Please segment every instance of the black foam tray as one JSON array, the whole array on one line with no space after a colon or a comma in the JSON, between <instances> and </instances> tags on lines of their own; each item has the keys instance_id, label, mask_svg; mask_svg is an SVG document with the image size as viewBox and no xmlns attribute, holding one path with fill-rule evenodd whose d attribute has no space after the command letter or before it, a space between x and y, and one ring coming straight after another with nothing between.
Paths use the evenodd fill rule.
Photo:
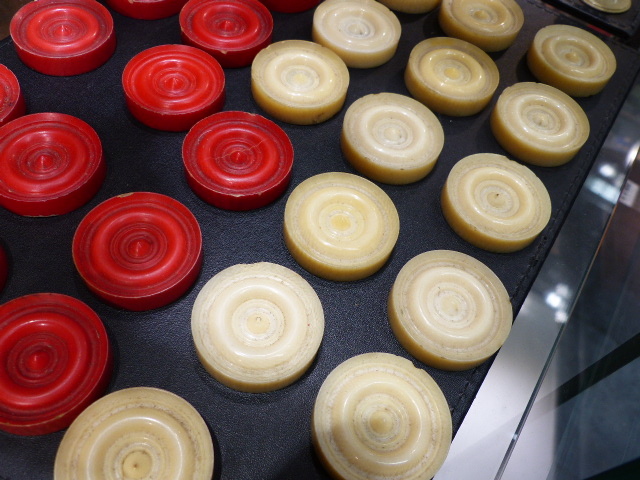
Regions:
<instances>
[{"instance_id":1,"label":"black foam tray","mask_svg":"<svg viewBox=\"0 0 640 480\"><path fill-rule=\"evenodd\" d=\"M338 139L346 106L364 94L388 91L407 94L402 75L411 49L421 39L441 35L435 11L425 15L398 15L404 29L395 58L377 69L353 70L345 109L325 123L314 126L281 125L290 137L296 153L291 186L281 199L262 209L246 212L222 211L203 202L187 186L181 161L181 146L185 134L154 131L133 120L126 109L120 78L126 62L141 50L155 45L180 42L178 17L149 21L131 19L113 12L118 42L115 54L107 63L93 72L72 77L45 76L29 69L18 60L10 38L0 42L0 60L15 72L24 90L29 112L59 112L75 115L93 126L102 140L108 167L105 183L89 204L69 214L48 218L25 218L0 209L0 238L11 258L11 276L0 296L1 303L32 292L60 292L83 300L98 313L108 330L115 353L115 371L108 391L137 386L153 386L167 389L185 398L200 412L211 429L216 447L216 477L235 480L329 478L315 457L310 440L310 417L315 396L326 375L340 362L361 352L384 351L411 358L397 343L387 322L386 296L400 268L412 257L427 250L446 248L465 252L488 264L504 282L517 313L637 74L638 53L611 39L606 39L618 58L618 70L606 90L594 97L578 100L591 120L591 136L578 155L568 164L554 168L532 168L548 188L553 204L553 217L542 235L529 248L510 254L492 254L473 247L453 234L441 214L439 195L449 170L458 159L477 152L504 153L491 135L488 119L493 104L477 115L466 118L439 116L445 131L445 145L435 170L425 179L409 186L381 186L396 203L401 222L400 238L388 263L372 277L352 283L324 281L301 269L289 254L282 239L282 215L289 191L307 177L325 171L353 171L342 156ZM302 274L318 292L326 315L325 335L315 363L299 381L283 390L262 394L239 393L214 381L199 363L190 338L190 309L201 286L216 273L231 265L260 261L279 263ZM132 191L153 191L174 197L191 209L203 227L204 265L196 284L184 297L165 308L137 313L111 308L89 292L73 267L70 241L79 222L89 210L109 197ZM56 450L64 431L37 437L22 437L0 432L0 480L34 480L51 478ZM514 82L534 80L522 59L536 31L547 24L572 22L542 4L520 0L527 21L514 46L493 56L502 75L498 92ZM492 362L488 361L475 369L450 373L419 364L431 374L446 394L456 432ZM263 114L250 95L250 68L226 69L227 95L225 110L239 110ZM275 14L274 41L292 38L310 39L313 10L297 14Z\"/></svg>"}]
</instances>

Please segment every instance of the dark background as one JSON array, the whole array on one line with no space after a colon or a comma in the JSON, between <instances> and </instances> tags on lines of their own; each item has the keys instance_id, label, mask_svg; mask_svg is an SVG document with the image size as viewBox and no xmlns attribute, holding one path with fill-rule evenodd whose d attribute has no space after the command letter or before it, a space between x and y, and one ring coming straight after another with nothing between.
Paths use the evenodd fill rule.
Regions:
<instances>
[{"instance_id":1,"label":"dark background","mask_svg":"<svg viewBox=\"0 0 640 480\"><path fill-rule=\"evenodd\" d=\"M339 363L355 354L380 350L411 358L393 338L386 316L386 297L399 270L411 257L428 250L446 248L468 253L490 266L505 284L517 313L638 71L638 52L613 39L607 40L618 58L618 70L607 88L595 97L578 100L591 120L591 137L576 158L564 166L552 168L531 167L549 189L554 215L542 235L526 249L510 254L493 254L477 249L457 237L443 219L438 196L450 169L459 158L478 152L504 153L493 138L487 118L500 90L518 81L534 81L522 59L537 29L552 23L573 23L539 2L520 2L525 12L525 25L515 44L506 51L492 55L500 70L501 83L489 108L469 118L440 117L445 133L445 145L437 166L425 180L407 186L381 186L396 204L401 222L400 238L388 263L372 277L352 283L330 282L308 274L293 261L282 240L282 216L288 192L303 180L322 171L354 172L340 153L339 136L345 108L364 94L388 91L407 95L402 76L411 48L423 38L443 35L437 24L437 11L424 15L397 14L404 29L395 58L381 67L363 70L350 69L351 81L345 106L337 116L318 126L281 125L290 137L296 151L291 186L281 199L262 209L246 212L222 211L203 202L186 185L180 151L185 134L152 130L135 121L126 110L120 78L127 61L143 49L166 43L180 43L178 16L152 21L130 19L112 11L118 43L114 56L96 71L72 77L51 77L32 71L19 61L10 38L0 41L0 61L13 70L22 85L29 113L50 111L75 115L90 124L101 137L108 168L105 183L90 203L69 214L48 218L25 218L0 209L0 238L11 259L10 281L0 295L0 302L35 292L57 292L73 296L91 305L106 325L115 355L115 370L108 391L137 386L152 386L167 389L185 398L202 414L211 430L216 446L216 477L228 479L328 478L316 459L310 441L310 417L316 393L327 374ZM325 335L315 363L297 383L278 391L264 394L237 393L213 380L199 363L190 338L190 310L200 288L214 274L231 265L262 261L279 263L300 273L315 289L323 304L326 322ZM204 264L197 282L184 297L165 308L136 313L109 307L88 291L75 270L71 257L71 242L76 226L90 209L111 196L133 191L152 191L169 195L185 204L197 218L203 231ZM0 479L51 479L56 449L64 432L25 438L0 431ZM456 431L488 370L490 362L464 372L445 372L417 363L432 375L447 397ZM250 95L250 68L226 69L227 93L226 109L263 114ZM293 38L310 40L313 10L297 14L274 14L274 41Z\"/></svg>"}]
</instances>

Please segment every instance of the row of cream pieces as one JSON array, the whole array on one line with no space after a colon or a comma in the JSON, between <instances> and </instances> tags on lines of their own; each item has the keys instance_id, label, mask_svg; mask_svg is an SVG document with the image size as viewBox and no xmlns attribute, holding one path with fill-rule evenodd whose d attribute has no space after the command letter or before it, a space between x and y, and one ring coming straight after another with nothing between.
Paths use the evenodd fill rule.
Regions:
<instances>
[{"instance_id":1,"label":"row of cream pieces","mask_svg":"<svg viewBox=\"0 0 640 480\"><path fill-rule=\"evenodd\" d=\"M278 264L263 262L230 266L215 275L200 289L192 308L191 325L194 344L201 363L213 377L230 388L253 393L272 391L292 384L307 370L315 358L324 334L324 314L321 302L311 285L294 271ZM411 355L426 364L445 370L464 370L479 365L493 355L503 344L511 330L512 308L508 294L501 281L488 267L469 255L449 250L434 250L416 256L406 263L398 274L389 295L388 306L389 321L396 337Z\"/></svg>"},{"instance_id":2,"label":"row of cream pieces","mask_svg":"<svg viewBox=\"0 0 640 480\"><path fill-rule=\"evenodd\" d=\"M254 393L267 392L286 387L299 379L313 363L323 338L325 323L323 306L312 286L293 270L274 263L261 262L253 264L238 264L217 272L200 290L192 307L191 329L194 346L201 363L216 380L233 389ZM89 399L99 396L108 383L111 372L111 353L104 327L94 311L78 300L58 294L34 294L15 299L0 306L2 314L0 342L7 348L7 374L3 383L6 396L0 404L0 426L8 431L25 435L37 435L65 428ZM486 266L469 255L449 250L434 250L415 256L403 266L392 286L388 300L389 322L396 337L409 353L424 363L446 370L464 370L484 362L502 346L511 329L512 309L508 294L499 278ZM68 364L69 359L76 357L93 361ZM68 392L63 398L56 394L62 383ZM30 387L25 389L22 378L31 378ZM35 314L41 321L32 323Z\"/></svg>"},{"instance_id":3,"label":"row of cream pieces","mask_svg":"<svg viewBox=\"0 0 640 480\"><path fill-rule=\"evenodd\" d=\"M440 468L448 453L452 436L452 422L447 401L436 382L424 370L417 368L407 359L383 352L373 352L354 356L337 365L325 379L317 394L311 420L311 440L318 456L327 471L336 479L351 480L369 478L413 480L431 478ZM174 480L212 480L216 463L212 436L208 425L193 405L181 397L164 389L148 387L132 387L113 392L95 401L76 418L64 435L55 456L54 475L55 480L75 480L98 477L107 479L128 478L170 478Z\"/></svg>"},{"instance_id":4,"label":"row of cream pieces","mask_svg":"<svg viewBox=\"0 0 640 480\"><path fill-rule=\"evenodd\" d=\"M348 67L361 68L372 68L384 64L394 56L401 36L402 26L397 17L385 4L398 8L391 2L368 0L326 0L319 4L314 13L312 27L312 39L338 54ZM439 23L446 35L465 40L487 51L497 51L505 49L513 43L524 23L524 16L518 4L512 0L489 1L445 0L440 4L438 0L425 7L425 12L439 6Z\"/></svg>"},{"instance_id":5,"label":"row of cream pieces","mask_svg":"<svg viewBox=\"0 0 640 480\"><path fill-rule=\"evenodd\" d=\"M286 41L272 45L257 55L252 67L252 90L257 103L270 115L288 123L310 124L324 121L336 114L343 106L348 85L348 71L338 58L333 58L316 45L301 41ZM492 113L491 124L494 135L504 149L519 160L542 166L556 166L571 160L587 140L589 133L589 120L579 104L563 91L545 83L522 82L508 87L502 92ZM493 96L498 85L498 69L489 56L472 45L460 40L439 37L426 40L417 45L412 52L405 74L406 83L411 95L433 111L450 115L472 115L485 108ZM592 94L603 88L609 78L576 75L573 83L563 78L565 90L569 90L575 95L581 87ZM354 159L355 166L363 164L361 152L349 156ZM347 152L354 152L353 143L343 142ZM305 56L305 63L296 64L296 56ZM615 69L615 56L612 62L604 62ZM384 176L371 177L384 182ZM401 182L416 181L415 176ZM399 183L393 176L389 183ZM430 130L434 128L430 118ZM354 129L362 130L357 124ZM366 141L361 148L367 148Z\"/></svg>"},{"instance_id":6,"label":"row of cream pieces","mask_svg":"<svg viewBox=\"0 0 640 480\"><path fill-rule=\"evenodd\" d=\"M545 27L537 32L527 54L527 62L533 74L540 81L556 87L573 96L588 96L597 93L606 85L616 68L615 57L609 47L595 35L583 29L568 25L557 24ZM347 66L363 68L379 66L387 61L394 55L401 34L401 26L396 17L379 2L372 0L325 0L314 12L312 37L316 42L329 48L339 55ZM506 49L514 42L524 23L524 13L514 0L485 1L445 0L440 4L439 23L445 34L471 44L486 52L496 52ZM461 50L458 54L446 53L449 63L459 62L466 65L474 60L480 63L485 74L490 74L489 83L493 83L494 69L485 65L493 63L491 59L462 44L454 42L440 46L416 48L413 54L414 60L409 62L409 69L418 69L417 63L424 61L425 54L435 48ZM444 76L437 81L453 83L457 78L448 79ZM431 68L428 77L435 76L436 68ZM471 60L462 59L463 54L469 55ZM465 115L461 113L442 112L453 115ZM417 77L418 73L414 71L411 76ZM445 53L439 52L439 56L445 57Z\"/></svg>"},{"instance_id":7,"label":"row of cream pieces","mask_svg":"<svg viewBox=\"0 0 640 480\"><path fill-rule=\"evenodd\" d=\"M271 116L286 123L308 125L324 122L335 115L343 107L349 84L349 70L343 59L332 50L317 43L303 40L285 40L271 44L258 52L251 64L251 90L256 103ZM421 41L412 50L405 71L405 82L410 94L435 112L455 116L473 115L486 107L498 87L499 71L492 58L479 48L467 41L448 37L435 37ZM594 35L579 28L566 25L552 25L539 30L527 55L529 68L539 80L572 96L585 96L597 94L608 83L616 68L615 57L607 45ZM202 105L195 109L192 92L204 91L196 85L175 87L165 79L162 90L143 95L136 88L136 70L140 72L147 68L140 59L152 57L151 53L142 52L125 68L124 83L128 104L134 116L147 125L160 129L186 130L199 119L222 108L224 91L224 73L199 59L197 63L199 72L209 72L213 86L211 98L202 99ZM162 47L167 57L196 56L195 52L173 46L153 47L156 56ZM165 97L172 98L172 112L158 106L167 104ZM163 75L161 66L155 68L154 75ZM183 58L184 69L189 70L189 60ZM180 101L181 96L190 99L183 106Z\"/></svg>"},{"instance_id":8,"label":"row of cream pieces","mask_svg":"<svg viewBox=\"0 0 640 480\"><path fill-rule=\"evenodd\" d=\"M78 226L73 239L73 259L79 273L89 288L108 303L132 310L147 310L171 303L182 295L197 278L202 260L202 240L198 222L188 209L175 200L157 194L136 192L108 199L90 211ZM371 276L385 264L394 248L400 232L400 219L394 203L381 188L363 177L343 172L327 172L308 178L295 187L286 202L283 225L284 242L294 259L311 274L334 281L353 281ZM443 188L441 201L444 217L455 232L468 242L489 251L512 252L528 246L547 225L551 212L551 202L544 184L526 167L498 154L475 154L458 161L451 171ZM174 246L168 250L161 245Z\"/></svg>"},{"instance_id":9,"label":"row of cream pieces","mask_svg":"<svg viewBox=\"0 0 640 480\"><path fill-rule=\"evenodd\" d=\"M435 381L407 360L385 353L361 355L343 363L328 376L318 393L312 427L314 442L326 467L339 478L353 478L357 471L382 471L391 478L425 478L434 474L446 456L451 436L451 422L448 405ZM192 308L192 333L198 356L212 376L233 389L262 393L291 384L312 364L325 328L322 306L311 286L294 271L273 263L230 266L213 277L200 291ZM509 332L512 319L510 300L499 279L484 265L466 254L442 250L427 252L411 259L400 271L389 298L389 313L394 332L410 353L442 368L463 369L484 361L501 346ZM178 478L183 468L196 478L210 478L213 459L199 463L206 455L190 456L195 443L209 452L206 430L193 409L179 399L156 390L136 389L108 395L87 408L73 421L60 446L55 469L60 478L80 478L94 470L134 475L150 469L178 468L165 472ZM152 442L141 445L137 438L133 449L129 440L139 433L157 438L168 434L179 444L160 455ZM105 441L114 428L123 428L131 433L117 442ZM351 425L364 440L354 441L344 425ZM392 450L389 457L371 454L380 449ZM188 452L186 458L167 459L180 451ZM401 467L389 459L402 457ZM140 422L141 418L154 418L154 422ZM344 411L342 403L353 406ZM378 391L370 387L374 379Z\"/></svg>"}]
</instances>

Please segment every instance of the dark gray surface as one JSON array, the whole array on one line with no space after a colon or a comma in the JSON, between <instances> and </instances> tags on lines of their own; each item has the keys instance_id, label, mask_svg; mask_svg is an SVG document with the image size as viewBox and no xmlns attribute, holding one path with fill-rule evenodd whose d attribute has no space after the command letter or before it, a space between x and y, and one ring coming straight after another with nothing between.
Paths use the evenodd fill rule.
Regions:
<instances>
[{"instance_id":1,"label":"dark gray surface","mask_svg":"<svg viewBox=\"0 0 640 480\"><path fill-rule=\"evenodd\" d=\"M191 402L206 419L216 442L216 477L232 479L327 478L312 452L308 425L315 395L326 375L342 360L367 351L384 351L408 357L393 337L386 318L386 296L399 269L412 257L426 250L447 248L469 253L490 266L507 286L515 311L519 309L625 97L638 68L637 52L612 42L620 66L609 88L596 97L580 100L592 123L592 136L577 157L567 165L552 169L534 168L549 190L553 204L553 219L538 240L525 250L507 255L485 253L455 236L442 217L438 196L451 166L461 157L478 152L504 153L491 136L488 119L491 107L469 119L439 116L445 131L445 146L435 170L424 180L408 186L382 186L397 205L401 223L400 239L389 263L369 279L351 283L329 282L310 275L297 265L286 250L280 233L286 195L270 206L251 212L227 212L207 205L189 190L182 169L180 151L184 134L150 130L131 118L125 106L119 77L127 61L141 50L159 44L181 42L177 16L157 21L133 20L114 13L118 43L115 55L99 70L75 77L50 77L31 71L18 61L10 40L0 41L0 60L13 70L23 86L29 113L52 111L76 115L94 127L103 141L108 168L106 182L91 203L62 217L31 219L0 211L0 239L6 245L13 268L0 302L30 293L49 291L73 295L94 308L106 324L117 357L110 391L142 385L166 388ZM302 274L316 290L325 308L326 331L317 359L303 379L280 391L256 395L240 393L224 387L208 376L197 360L190 338L190 310L199 288L216 273L233 264L261 261L277 262ZM178 302L156 311L134 313L111 308L92 295L80 281L71 261L71 240L76 227L88 210L110 196L137 190L148 190L172 196L190 208L201 224L205 249L203 270L194 287ZM399 15L404 30L397 53L390 62L376 69L352 70L346 106L364 94L388 91L407 94L402 77L410 49L423 38L441 35L434 12L426 15ZM343 112L317 127L280 124L290 136L296 153L291 188L313 174L328 171L352 171L341 155L338 139ZM56 449L63 432L28 439L0 432L0 479L50 479ZM508 51L493 55L502 75L498 93L513 82L533 80L522 59L534 34L542 26L559 21L557 13L533 3L523 3L527 22L516 43ZM459 427L489 367L490 362L465 372L446 372L423 366L441 386L451 408L455 430ZM225 109L262 113L250 95L249 67L227 71L227 101ZM290 38L310 39L312 13L275 14L274 41Z\"/></svg>"}]
</instances>

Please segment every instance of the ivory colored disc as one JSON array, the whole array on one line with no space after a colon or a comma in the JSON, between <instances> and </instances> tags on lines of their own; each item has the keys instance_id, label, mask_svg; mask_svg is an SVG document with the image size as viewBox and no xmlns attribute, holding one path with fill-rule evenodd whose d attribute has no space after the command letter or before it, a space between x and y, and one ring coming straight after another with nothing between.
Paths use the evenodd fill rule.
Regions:
<instances>
[{"instance_id":1,"label":"ivory colored disc","mask_svg":"<svg viewBox=\"0 0 640 480\"><path fill-rule=\"evenodd\" d=\"M399 12L413 14L427 13L440 5L440 0L379 0L379 2L391 9Z\"/></svg>"},{"instance_id":2,"label":"ivory colored disc","mask_svg":"<svg viewBox=\"0 0 640 480\"><path fill-rule=\"evenodd\" d=\"M234 389L251 392L263 392L278 389L293 383L306 371L314 359L321 342L324 330L324 314L319 298L311 286L297 273L280 265L264 262L253 264L240 264L229 267L212 277L200 291L193 306L191 324L196 351L202 363L215 379Z\"/></svg>"},{"instance_id":3,"label":"ivory colored disc","mask_svg":"<svg viewBox=\"0 0 640 480\"><path fill-rule=\"evenodd\" d=\"M469 255L449 250L436 250L420 254L408 261L399 272L391 291L388 307L389 320L394 333L402 345L415 357L425 363L445 370L462 370L476 366L488 359L502 346L510 331L513 319L513 311L507 291L499 278L485 265Z\"/></svg>"},{"instance_id":4,"label":"ivory colored disc","mask_svg":"<svg viewBox=\"0 0 640 480\"><path fill-rule=\"evenodd\" d=\"M329 280L343 281L356 280L370 276L381 268L393 250L399 234L399 218L395 205L385 192L371 181L356 175L340 172L330 172L316 175L305 180L294 189L287 200L284 217L284 237L286 245L296 261L311 273Z\"/></svg>"},{"instance_id":5,"label":"ivory colored disc","mask_svg":"<svg viewBox=\"0 0 640 480\"><path fill-rule=\"evenodd\" d=\"M515 0L442 0L439 12L439 25L447 35L465 40L488 52L496 52L506 49L514 42L524 23L524 15L522 9Z\"/></svg>"},{"instance_id":6,"label":"ivory colored disc","mask_svg":"<svg viewBox=\"0 0 640 480\"><path fill-rule=\"evenodd\" d=\"M623 13L627 11L631 8L632 4L632 0L583 0L584 3L596 9L606 13L611 13L616 14Z\"/></svg>"},{"instance_id":7,"label":"ivory colored disc","mask_svg":"<svg viewBox=\"0 0 640 480\"><path fill-rule=\"evenodd\" d=\"M406 86L412 96L436 112L452 116L468 116L478 113L489 103L499 83L499 71L493 59L486 53L475 45L461 39L445 37L432 37L418 43L411 51L404 76Z\"/></svg>"},{"instance_id":8,"label":"ivory colored disc","mask_svg":"<svg viewBox=\"0 0 640 480\"><path fill-rule=\"evenodd\" d=\"M84 480L91 479L114 480L153 479L194 480L211 480L214 466L214 454L212 438L205 422L192 405L182 398L165 390L147 387L133 387L108 394L87 407L74 421L66 432L59 446L55 459L54 480Z\"/></svg>"},{"instance_id":9,"label":"ivory colored disc","mask_svg":"<svg viewBox=\"0 0 640 480\"><path fill-rule=\"evenodd\" d=\"M534 76L541 82L555 87L572 96L579 97L591 96L600 92L607 84L615 72L617 67L616 57L613 52L601 39L584 29L569 25L555 24L544 27L537 32L527 54L527 63Z\"/></svg>"},{"instance_id":10,"label":"ivory colored disc","mask_svg":"<svg viewBox=\"0 0 640 480\"><path fill-rule=\"evenodd\" d=\"M444 131L438 118L425 106L413 98L394 93L378 93L364 96L352 103L345 113L341 136L342 151L352 166L370 179L389 184L406 184L420 180L431 172L444 146Z\"/></svg>"},{"instance_id":11,"label":"ivory colored disc","mask_svg":"<svg viewBox=\"0 0 640 480\"><path fill-rule=\"evenodd\" d=\"M419 480L430 479L439 470L449 451L452 433L452 422L448 404L438 385L424 370L416 368L409 360L392 354L374 352L355 356L338 365L326 378L317 395L312 418L312 436L315 449L324 466L335 478L345 480Z\"/></svg>"},{"instance_id":12,"label":"ivory colored disc","mask_svg":"<svg viewBox=\"0 0 640 480\"><path fill-rule=\"evenodd\" d=\"M520 250L532 242L546 226L550 218L551 210L551 201L545 186L530 169L501 155L489 153L482 153L468 156L458 161L451 170L443 188L441 198L443 214L448 223L458 235L470 243L485 250L504 253Z\"/></svg>"},{"instance_id":13,"label":"ivory colored disc","mask_svg":"<svg viewBox=\"0 0 640 480\"><path fill-rule=\"evenodd\" d=\"M558 166L568 162L577 154L589 137L590 130L589 119L580 105L572 98L558 89L542 83L528 82L520 82L507 87L500 95L492 112L490 120L493 134L502 147L517 159L530 164L548 167Z\"/></svg>"},{"instance_id":14,"label":"ivory colored disc","mask_svg":"<svg viewBox=\"0 0 640 480\"><path fill-rule=\"evenodd\" d=\"M330 49L343 59L347 67L362 68L370 68L379 66L390 60L396 52L401 33L401 25L395 14L385 6L374 0L325 0L319 4L314 13L312 29L312 40Z\"/></svg>"},{"instance_id":15,"label":"ivory colored disc","mask_svg":"<svg viewBox=\"0 0 640 480\"><path fill-rule=\"evenodd\" d=\"M251 90L255 101L264 111L279 120L293 124L307 125L321 123L334 116L343 107L349 83L349 71L343 60L331 50L319 44L304 40L285 40L273 43L259 52L254 59L251 68Z\"/></svg>"}]
</instances>

